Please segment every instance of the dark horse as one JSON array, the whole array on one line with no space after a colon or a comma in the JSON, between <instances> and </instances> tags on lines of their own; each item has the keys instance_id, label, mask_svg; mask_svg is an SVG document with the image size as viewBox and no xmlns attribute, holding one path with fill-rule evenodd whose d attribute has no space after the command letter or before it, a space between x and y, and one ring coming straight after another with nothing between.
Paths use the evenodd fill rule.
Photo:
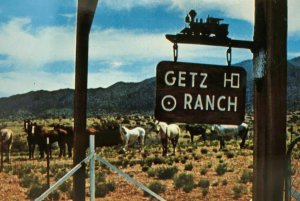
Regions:
<instances>
[{"instance_id":1,"label":"dark horse","mask_svg":"<svg viewBox=\"0 0 300 201\"><path fill-rule=\"evenodd\" d=\"M64 155L65 157L65 143L68 142L70 143L68 144L72 144L72 139L68 138L69 135L73 136L73 131L70 130L73 130L66 127L65 130L56 127L52 129L47 128L32 122L28 120L24 121L24 129L27 134L28 134L27 138L29 149L29 158L33 160L34 156L35 145L38 145L40 153L40 157L43 158L47 150L47 140L49 140L49 153L51 158L52 154L51 145L57 141L60 149L59 157L63 156ZM71 145L67 148L70 150L72 149ZM71 150L68 155L71 156Z\"/></svg>"},{"instance_id":2,"label":"dark horse","mask_svg":"<svg viewBox=\"0 0 300 201\"><path fill-rule=\"evenodd\" d=\"M70 158L72 157L73 139L74 135L74 131L72 126L69 126L61 125L58 124L54 126L54 130L58 132L59 141L58 141L60 149L60 153L59 157L64 156L65 158L66 154L66 146L67 144L68 153L68 157Z\"/></svg>"},{"instance_id":3,"label":"dark horse","mask_svg":"<svg viewBox=\"0 0 300 201\"><path fill-rule=\"evenodd\" d=\"M27 134L27 138L29 153L29 159L34 159L34 155L35 145L38 145L40 153L40 157L43 158L44 156L43 149L42 144L43 146L43 139L35 132L36 130L36 123L33 123L29 120L25 120L24 123L24 130Z\"/></svg>"},{"instance_id":4,"label":"dark horse","mask_svg":"<svg viewBox=\"0 0 300 201\"><path fill-rule=\"evenodd\" d=\"M202 135L203 140L206 141L206 130L203 126L197 125L192 125L194 126L187 124L186 127L186 131L189 131L192 144L194 141L194 136L197 135Z\"/></svg>"}]
</instances>

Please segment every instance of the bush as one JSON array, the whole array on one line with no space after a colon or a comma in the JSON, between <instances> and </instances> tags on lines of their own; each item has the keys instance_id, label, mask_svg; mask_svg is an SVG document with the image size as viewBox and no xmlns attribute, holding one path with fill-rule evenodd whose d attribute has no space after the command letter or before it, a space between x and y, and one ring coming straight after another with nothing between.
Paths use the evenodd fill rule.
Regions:
<instances>
[{"instance_id":1,"label":"bush","mask_svg":"<svg viewBox=\"0 0 300 201\"><path fill-rule=\"evenodd\" d=\"M176 166L172 166L170 167L160 167L156 169L156 173L154 174L160 179L172 179L177 172L178 172L178 168Z\"/></svg>"},{"instance_id":2,"label":"bush","mask_svg":"<svg viewBox=\"0 0 300 201\"><path fill-rule=\"evenodd\" d=\"M240 198L242 195L247 193L247 189L245 185L241 184L236 184L238 185L233 186L232 190L233 194L233 198Z\"/></svg>"},{"instance_id":3,"label":"bush","mask_svg":"<svg viewBox=\"0 0 300 201\"><path fill-rule=\"evenodd\" d=\"M153 168L148 168L147 173L149 177L155 177L156 173L155 169Z\"/></svg>"},{"instance_id":4,"label":"bush","mask_svg":"<svg viewBox=\"0 0 300 201\"><path fill-rule=\"evenodd\" d=\"M40 184L37 182L35 183L33 183L29 189L28 192L28 197L32 199L34 199L41 195L44 191L46 191L48 187L47 184Z\"/></svg>"},{"instance_id":5,"label":"bush","mask_svg":"<svg viewBox=\"0 0 300 201\"><path fill-rule=\"evenodd\" d=\"M233 158L235 155L235 153L231 151L228 151L224 154L226 155L228 159Z\"/></svg>"},{"instance_id":6,"label":"bush","mask_svg":"<svg viewBox=\"0 0 300 201\"><path fill-rule=\"evenodd\" d=\"M204 188L208 188L210 185L210 183L208 179L200 179L200 180L198 184L199 187Z\"/></svg>"},{"instance_id":7,"label":"bush","mask_svg":"<svg viewBox=\"0 0 300 201\"><path fill-rule=\"evenodd\" d=\"M203 154L207 154L208 153L208 149L206 148L201 148L201 153Z\"/></svg>"},{"instance_id":8,"label":"bush","mask_svg":"<svg viewBox=\"0 0 300 201\"><path fill-rule=\"evenodd\" d=\"M96 197L105 197L107 193L108 193L115 190L115 183L113 182L99 182L101 183L96 183L96 187L95 194Z\"/></svg>"},{"instance_id":9,"label":"bush","mask_svg":"<svg viewBox=\"0 0 300 201\"><path fill-rule=\"evenodd\" d=\"M148 185L147 186L149 189L157 194L165 192L166 188L166 186L162 184L158 181L154 181L152 182ZM145 191L144 192L144 196L149 196L150 194Z\"/></svg>"},{"instance_id":10,"label":"bush","mask_svg":"<svg viewBox=\"0 0 300 201\"><path fill-rule=\"evenodd\" d=\"M184 170L191 171L193 168L193 164L191 163L187 163L189 164L185 164Z\"/></svg>"},{"instance_id":11,"label":"bush","mask_svg":"<svg viewBox=\"0 0 300 201\"><path fill-rule=\"evenodd\" d=\"M223 175L227 172L227 168L228 168L226 163L219 163L215 170L217 174L217 175L221 176L219 175Z\"/></svg>"},{"instance_id":12,"label":"bush","mask_svg":"<svg viewBox=\"0 0 300 201\"><path fill-rule=\"evenodd\" d=\"M145 165L142 167L142 171L145 172L147 172L149 170L149 166Z\"/></svg>"},{"instance_id":13,"label":"bush","mask_svg":"<svg viewBox=\"0 0 300 201\"><path fill-rule=\"evenodd\" d=\"M201 175L205 175L208 171L209 170L205 167L204 167L200 169L200 173Z\"/></svg>"},{"instance_id":14,"label":"bush","mask_svg":"<svg viewBox=\"0 0 300 201\"><path fill-rule=\"evenodd\" d=\"M222 182L222 185L225 186L228 184L227 178L226 180L225 178Z\"/></svg>"},{"instance_id":15,"label":"bush","mask_svg":"<svg viewBox=\"0 0 300 201\"><path fill-rule=\"evenodd\" d=\"M245 183L249 182L252 182L253 180L253 172L250 170L244 170L240 178L240 182L243 183L247 184Z\"/></svg>"},{"instance_id":16,"label":"bush","mask_svg":"<svg viewBox=\"0 0 300 201\"><path fill-rule=\"evenodd\" d=\"M183 188L183 190L187 193L191 191L194 187L195 186L194 181L193 175L184 173L182 173L180 174L175 176L174 181L173 179L176 188L178 189L179 188Z\"/></svg>"},{"instance_id":17,"label":"bush","mask_svg":"<svg viewBox=\"0 0 300 201\"><path fill-rule=\"evenodd\" d=\"M202 191L202 196L204 196L205 197L208 193L208 188L203 188Z\"/></svg>"},{"instance_id":18,"label":"bush","mask_svg":"<svg viewBox=\"0 0 300 201\"><path fill-rule=\"evenodd\" d=\"M26 188L27 188L33 185L34 184L39 183L39 181L38 177L32 174L26 174L22 177L21 178L21 185Z\"/></svg>"}]
</instances>

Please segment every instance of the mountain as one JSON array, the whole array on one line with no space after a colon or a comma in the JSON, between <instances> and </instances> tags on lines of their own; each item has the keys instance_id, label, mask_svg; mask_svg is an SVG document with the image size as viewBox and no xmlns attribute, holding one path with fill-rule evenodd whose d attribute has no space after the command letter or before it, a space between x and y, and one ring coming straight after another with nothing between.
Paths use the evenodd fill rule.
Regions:
<instances>
[{"instance_id":1,"label":"mountain","mask_svg":"<svg viewBox=\"0 0 300 201\"><path fill-rule=\"evenodd\" d=\"M110 114L119 114L148 113L152 114L154 109L155 87L155 78L150 78L138 83L131 83L119 82L107 88L88 89L87 112L88 116L94 116ZM73 107L74 89L61 89L54 91L46 91L42 90L38 91L33 91L23 94L16 95L6 98L0 98L0 119L3 118L35 118L39 117L46 118L52 117L73 116Z\"/></svg>"},{"instance_id":2,"label":"mountain","mask_svg":"<svg viewBox=\"0 0 300 201\"><path fill-rule=\"evenodd\" d=\"M111 114L154 114L155 90L156 81L154 77L137 83L131 83L119 82L107 88L102 88L88 89L88 95L87 112L88 116L95 116ZM38 91L34 91L5 98L0 98L0 119L5 118L23 118L35 118L40 117L44 118L55 117L69 117L73 116L73 105L74 89L61 89L54 91L48 91L42 90ZM300 57L298 57L288 61L288 109L300 109ZM246 108L248 111L252 109L253 95L253 83L252 60L248 60L235 64L235 66L242 66L247 72L247 89Z\"/></svg>"}]
</instances>

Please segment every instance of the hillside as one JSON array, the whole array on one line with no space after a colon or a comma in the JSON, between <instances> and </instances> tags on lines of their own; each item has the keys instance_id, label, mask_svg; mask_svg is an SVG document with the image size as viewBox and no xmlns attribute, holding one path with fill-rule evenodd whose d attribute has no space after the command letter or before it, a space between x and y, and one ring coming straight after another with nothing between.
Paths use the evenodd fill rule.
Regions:
<instances>
[{"instance_id":1,"label":"hillside","mask_svg":"<svg viewBox=\"0 0 300 201\"><path fill-rule=\"evenodd\" d=\"M134 114L138 113L149 114L153 114L155 99L155 78L153 77L137 83L131 83L119 82L107 88L102 88L88 89L88 103L87 110L88 116L95 116L111 114ZM52 117L73 116L73 103L74 89L62 89L54 91L46 91L42 90L38 91L34 91L5 98L0 98L0 118L31 118L42 117L47 118ZM300 58L294 58L288 62L288 109L300 109ZM246 106L247 110L252 110L253 92L252 62L250 59L234 65L244 67L248 73L247 78L247 102Z\"/></svg>"}]
</instances>

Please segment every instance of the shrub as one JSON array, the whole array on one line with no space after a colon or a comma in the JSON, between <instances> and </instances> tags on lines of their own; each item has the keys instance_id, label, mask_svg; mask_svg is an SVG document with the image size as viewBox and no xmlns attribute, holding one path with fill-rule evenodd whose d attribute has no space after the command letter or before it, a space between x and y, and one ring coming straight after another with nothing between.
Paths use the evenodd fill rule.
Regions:
<instances>
[{"instance_id":1,"label":"shrub","mask_svg":"<svg viewBox=\"0 0 300 201\"><path fill-rule=\"evenodd\" d=\"M252 182L253 180L253 172L250 170L244 170L240 178L240 182L243 183Z\"/></svg>"},{"instance_id":2,"label":"shrub","mask_svg":"<svg viewBox=\"0 0 300 201\"><path fill-rule=\"evenodd\" d=\"M149 170L149 166L145 165L142 167L142 171L145 172L147 172Z\"/></svg>"},{"instance_id":3,"label":"shrub","mask_svg":"<svg viewBox=\"0 0 300 201\"><path fill-rule=\"evenodd\" d=\"M148 168L147 173L149 177L154 177L156 174L156 172L154 168Z\"/></svg>"},{"instance_id":4,"label":"shrub","mask_svg":"<svg viewBox=\"0 0 300 201\"><path fill-rule=\"evenodd\" d=\"M115 183L113 182L99 182L101 183L96 183L96 187L95 194L96 197L105 197L107 193L108 193L115 190Z\"/></svg>"},{"instance_id":5,"label":"shrub","mask_svg":"<svg viewBox=\"0 0 300 201\"><path fill-rule=\"evenodd\" d=\"M71 180L68 180L64 182L57 188L62 192L71 192L72 187L71 182L72 184Z\"/></svg>"},{"instance_id":6,"label":"shrub","mask_svg":"<svg viewBox=\"0 0 300 201\"><path fill-rule=\"evenodd\" d=\"M226 180L225 178L222 182L222 185L225 186L228 184L227 178Z\"/></svg>"},{"instance_id":7,"label":"shrub","mask_svg":"<svg viewBox=\"0 0 300 201\"><path fill-rule=\"evenodd\" d=\"M226 155L228 159L233 158L235 155L235 153L231 151L228 151L224 154Z\"/></svg>"},{"instance_id":8,"label":"shrub","mask_svg":"<svg viewBox=\"0 0 300 201\"><path fill-rule=\"evenodd\" d=\"M187 163L189 164L185 164L184 170L191 171L193 168L193 164L191 163Z\"/></svg>"},{"instance_id":9,"label":"shrub","mask_svg":"<svg viewBox=\"0 0 300 201\"><path fill-rule=\"evenodd\" d=\"M179 189L177 188L182 188L186 193L191 191L194 187L195 186L194 181L193 175L184 173L182 173L180 174L175 176L174 181L173 179L176 188Z\"/></svg>"},{"instance_id":10,"label":"shrub","mask_svg":"<svg viewBox=\"0 0 300 201\"><path fill-rule=\"evenodd\" d=\"M208 171L209 170L205 167L204 167L200 169L200 173L201 175L205 175Z\"/></svg>"},{"instance_id":11,"label":"shrub","mask_svg":"<svg viewBox=\"0 0 300 201\"><path fill-rule=\"evenodd\" d=\"M240 198L242 195L247 193L247 189L245 185L241 184L235 184L237 185L233 186L232 190L233 194L233 196L236 200L236 198Z\"/></svg>"},{"instance_id":12,"label":"shrub","mask_svg":"<svg viewBox=\"0 0 300 201\"><path fill-rule=\"evenodd\" d=\"M220 175L224 175L227 171L227 167L228 168L226 163L219 163L217 167L216 166L215 170L218 176L219 175L220 177Z\"/></svg>"},{"instance_id":13,"label":"shrub","mask_svg":"<svg viewBox=\"0 0 300 201\"><path fill-rule=\"evenodd\" d=\"M169 167L160 167L156 169L156 176L160 179L172 179L177 172L178 172L178 168L176 166L173 166Z\"/></svg>"},{"instance_id":14,"label":"shrub","mask_svg":"<svg viewBox=\"0 0 300 201\"><path fill-rule=\"evenodd\" d=\"M158 194L161 193L165 192L166 188L166 186L162 184L158 181L154 181L147 185L147 186L150 190ZM144 196L149 196L150 194L145 191L144 192Z\"/></svg>"},{"instance_id":15,"label":"shrub","mask_svg":"<svg viewBox=\"0 0 300 201\"><path fill-rule=\"evenodd\" d=\"M44 191L46 191L48 187L47 184L40 184L37 182L35 183L33 183L29 189L28 192L28 197L34 199L41 195Z\"/></svg>"},{"instance_id":16,"label":"shrub","mask_svg":"<svg viewBox=\"0 0 300 201\"><path fill-rule=\"evenodd\" d=\"M208 193L208 188L203 188L202 191L202 196L204 196L205 197Z\"/></svg>"},{"instance_id":17,"label":"shrub","mask_svg":"<svg viewBox=\"0 0 300 201\"><path fill-rule=\"evenodd\" d=\"M199 183L198 184L199 187L204 188L208 188L210 184L209 180L207 179L200 179Z\"/></svg>"},{"instance_id":18,"label":"shrub","mask_svg":"<svg viewBox=\"0 0 300 201\"><path fill-rule=\"evenodd\" d=\"M32 174L26 174L22 177L21 178L21 184L22 186L27 188L31 186L36 183L39 183L38 177Z\"/></svg>"},{"instance_id":19,"label":"shrub","mask_svg":"<svg viewBox=\"0 0 300 201\"><path fill-rule=\"evenodd\" d=\"M202 154L207 154L208 153L208 149L206 148L201 148L201 150L200 150Z\"/></svg>"}]
</instances>

